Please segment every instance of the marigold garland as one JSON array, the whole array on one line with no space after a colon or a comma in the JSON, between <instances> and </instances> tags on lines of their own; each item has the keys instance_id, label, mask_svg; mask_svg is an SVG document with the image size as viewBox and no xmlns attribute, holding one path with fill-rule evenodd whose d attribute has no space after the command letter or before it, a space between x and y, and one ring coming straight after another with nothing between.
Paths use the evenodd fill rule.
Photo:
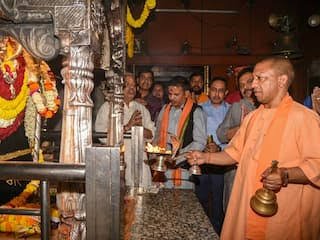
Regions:
<instances>
[{"instance_id":1,"label":"marigold garland","mask_svg":"<svg viewBox=\"0 0 320 240\"><path fill-rule=\"evenodd\" d=\"M144 6L143 10L139 18L138 19L134 19L131 13L130 7L128 5L127 8L127 17L126 15L127 22L130 26L135 28L139 28L144 24L150 13L150 10L154 9L156 5L156 0L146 0Z\"/></svg>"},{"instance_id":2,"label":"marigold garland","mask_svg":"<svg viewBox=\"0 0 320 240\"><path fill-rule=\"evenodd\" d=\"M38 217L29 216L11 215L0 215L0 232L12 232L20 234L21 236L32 235L30 234L40 233L40 226L39 228L40 218ZM39 206L32 206L32 204L27 204L27 200L38 190L40 182L39 180L32 180L26 186L22 193L12 199L7 203L1 207L17 208L21 207L26 208L30 207L33 208L39 208ZM39 156L39 163L43 162L43 155L40 149Z\"/></svg>"},{"instance_id":3,"label":"marigold garland","mask_svg":"<svg viewBox=\"0 0 320 240\"><path fill-rule=\"evenodd\" d=\"M14 40L8 37L4 39L5 49L5 55L0 56L0 125L0 140L4 139L13 133L17 129L24 119L26 105L28 100L28 106L30 110L27 109L28 118L25 120L31 122L26 125L28 129L26 132L31 144L30 137L34 137L34 127L35 115L36 109L42 117L50 118L57 111L60 104L56 87L54 76L49 67L43 60L40 64L36 64L31 56L24 50L22 55L17 56L20 52L18 47L15 55L14 52ZM7 215L0 215L0 231L5 232L14 232L23 236L36 233L40 233L40 229L39 225L40 217ZM22 206L27 207L26 203L28 198L37 191L39 184L39 180L34 180L29 183L21 194L8 202L4 207L10 207L17 208ZM20 150L1 157L7 158L11 156L24 154L24 150ZM43 156L40 149L39 156L39 162L43 162Z\"/></svg>"},{"instance_id":4,"label":"marigold garland","mask_svg":"<svg viewBox=\"0 0 320 240\"><path fill-rule=\"evenodd\" d=\"M0 215L0 232L12 232L17 233L21 236L31 235L36 233L40 233L40 217L36 216L8 215L2 214L4 215ZM21 207L26 208L39 208L39 206L33 206L26 203L28 198L36 192L39 187L40 180L34 180L29 183L21 194L11 200L6 204L1 207L17 208Z\"/></svg>"},{"instance_id":5,"label":"marigold garland","mask_svg":"<svg viewBox=\"0 0 320 240\"><path fill-rule=\"evenodd\" d=\"M40 234L41 230L40 229L40 217L36 216L32 216L12 215L0 215L0 231L3 232L9 232L16 233L18 238L29 236L35 234Z\"/></svg>"},{"instance_id":6,"label":"marigold garland","mask_svg":"<svg viewBox=\"0 0 320 240\"><path fill-rule=\"evenodd\" d=\"M126 30L126 38L127 50L127 54L129 58L132 58L134 54L134 35L132 29L133 28L140 28L144 24L150 13L150 11L156 7L156 0L146 0L144 6L143 10L139 18L138 19L134 19L133 17L129 6L127 6L127 13L126 17L127 21Z\"/></svg>"},{"instance_id":7,"label":"marigold garland","mask_svg":"<svg viewBox=\"0 0 320 240\"><path fill-rule=\"evenodd\" d=\"M29 94L33 100L40 115L46 118L51 118L57 111L60 104L56 87L54 76L47 64L43 61L38 64L36 64L31 56L24 50L21 53L18 42L9 37L3 39L5 48L1 56L0 67L0 139L3 140L17 130L21 123L24 116L24 112Z\"/></svg>"},{"instance_id":8,"label":"marigold garland","mask_svg":"<svg viewBox=\"0 0 320 240\"><path fill-rule=\"evenodd\" d=\"M35 64L32 57L25 51L23 51L23 54L28 67L31 66L32 71L29 71L29 78L28 85L30 90L30 94L38 112L41 116L47 118L51 118L57 111L60 105L60 100L57 92L55 80L54 76L49 67L44 61L41 61L39 65ZM40 84L38 83L40 79Z\"/></svg>"},{"instance_id":9,"label":"marigold garland","mask_svg":"<svg viewBox=\"0 0 320 240\"><path fill-rule=\"evenodd\" d=\"M129 58L132 58L134 54L134 35L132 31L132 29L127 23L126 28L126 38L127 50L127 54Z\"/></svg>"}]
</instances>

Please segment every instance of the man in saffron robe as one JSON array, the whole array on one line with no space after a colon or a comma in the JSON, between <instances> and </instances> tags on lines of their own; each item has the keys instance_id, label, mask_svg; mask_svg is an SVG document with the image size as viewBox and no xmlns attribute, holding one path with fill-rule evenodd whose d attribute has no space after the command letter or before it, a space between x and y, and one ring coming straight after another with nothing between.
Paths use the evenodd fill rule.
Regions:
<instances>
[{"instance_id":1,"label":"man in saffron robe","mask_svg":"<svg viewBox=\"0 0 320 240\"><path fill-rule=\"evenodd\" d=\"M156 131L154 140L154 144L167 149L171 149L172 145L176 145L173 136L176 136L179 143L179 154L191 150L203 150L206 145L206 140L207 136L206 131L206 122L204 114L201 108L185 95L187 89L185 77L177 76L170 81L168 85L168 93L169 103L163 107L159 115L156 126ZM179 168L177 169L169 169L165 174L168 180L165 184L165 187L170 188L194 188L193 183L189 179L190 174L189 174L188 170Z\"/></svg>"},{"instance_id":2,"label":"man in saffron robe","mask_svg":"<svg viewBox=\"0 0 320 240\"><path fill-rule=\"evenodd\" d=\"M253 95L252 83L253 77L252 73L253 71L253 67L246 67L241 70L237 75L238 84L242 99L238 102L233 103L225 116L224 120L222 122L219 126L216 131L216 135L221 143L227 144L232 138L238 130L245 116L256 108L255 104L256 100ZM223 205L224 211L226 211L236 171L237 166L234 165L227 168L224 174L224 196Z\"/></svg>"},{"instance_id":3,"label":"man in saffron robe","mask_svg":"<svg viewBox=\"0 0 320 240\"><path fill-rule=\"evenodd\" d=\"M252 86L256 97L261 104L258 109L248 114L240 128L224 151L217 153L203 153L194 151L188 155L189 164L202 164L207 163L221 165L230 165L236 163L238 167L222 231L221 238L226 240L259 239L275 240L292 239L318 240L320 235L320 143L319 139L320 133L320 120L317 114L292 100L288 93L288 89L294 78L294 72L293 67L289 60L281 58L269 58L257 63L254 69ZM278 211L273 217L263 217L255 213L250 207L250 197L262 186L277 193ZM270 171L271 160L276 160L280 163L275 171Z\"/></svg>"}]
</instances>

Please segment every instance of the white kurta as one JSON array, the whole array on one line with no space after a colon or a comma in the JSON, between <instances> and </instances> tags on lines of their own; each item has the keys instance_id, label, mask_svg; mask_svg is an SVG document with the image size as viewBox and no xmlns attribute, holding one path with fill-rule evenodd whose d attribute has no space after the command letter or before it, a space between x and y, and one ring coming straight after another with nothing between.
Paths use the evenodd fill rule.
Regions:
<instances>
[{"instance_id":1,"label":"white kurta","mask_svg":"<svg viewBox=\"0 0 320 240\"><path fill-rule=\"evenodd\" d=\"M147 129L151 130L154 136L155 125L151 119L149 111L141 104L135 101L131 101L128 107L125 103L124 108L124 125L128 123L133 113L137 110L141 112L142 116L142 126ZM109 124L109 119L108 119L110 108L109 102L105 102L101 107L98 112L97 117L95 123L95 130L98 132L107 132ZM125 151L126 173L125 171L126 185L131 186L133 185L133 178L129 169L131 169L132 156L131 151L131 139L124 139ZM143 159L141 159L143 168L141 172L142 176L142 183L141 187L147 188L152 185L152 179L150 170L149 165L145 164L143 160L147 160L147 156L145 153ZM102 142L106 142L102 139L101 140Z\"/></svg>"}]
</instances>

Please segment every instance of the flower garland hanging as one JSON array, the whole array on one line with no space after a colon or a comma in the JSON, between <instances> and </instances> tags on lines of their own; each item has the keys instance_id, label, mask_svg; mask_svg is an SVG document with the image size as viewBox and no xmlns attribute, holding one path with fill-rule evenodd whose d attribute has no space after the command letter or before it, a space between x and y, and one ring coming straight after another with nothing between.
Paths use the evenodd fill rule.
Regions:
<instances>
[{"instance_id":1,"label":"flower garland hanging","mask_svg":"<svg viewBox=\"0 0 320 240\"><path fill-rule=\"evenodd\" d=\"M127 54L129 58L132 58L134 54L134 35L132 31L132 29L127 23L126 26L126 38L127 50Z\"/></svg>"},{"instance_id":2,"label":"flower garland hanging","mask_svg":"<svg viewBox=\"0 0 320 240\"><path fill-rule=\"evenodd\" d=\"M38 64L36 64L31 56L13 39L9 37L5 37L1 42L0 61L0 140L3 140L16 131L23 121L25 114L27 99L31 96L36 108L40 115L46 118L50 118L57 112L60 102L58 95L54 76L49 67L43 60Z\"/></svg>"},{"instance_id":3,"label":"flower garland hanging","mask_svg":"<svg viewBox=\"0 0 320 240\"><path fill-rule=\"evenodd\" d=\"M132 58L134 53L134 35L132 29L133 28L141 28L147 19L150 13L150 11L156 7L156 0L146 0L144 6L143 10L139 18L138 19L134 19L133 17L129 6L127 6L127 13L126 17L127 21L126 30L126 38L127 50L127 54L129 58Z\"/></svg>"},{"instance_id":4,"label":"flower garland hanging","mask_svg":"<svg viewBox=\"0 0 320 240\"><path fill-rule=\"evenodd\" d=\"M33 58L25 51L22 51L28 67L30 66L28 81L28 86L30 90L30 94L38 112L41 116L47 118L51 118L57 111L60 105L60 99L59 99L54 76L49 67L44 61L41 61L39 65L34 63ZM38 83L40 79L40 84Z\"/></svg>"},{"instance_id":5,"label":"flower garland hanging","mask_svg":"<svg viewBox=\"0 0 320 240\"><path fill-rule=\"evenodd\" d=\"M140 28L144 24L150 13L150 10L154 9L156 6L156 0L146 0L144 6L143 10L139 18L138 19L134 19L131 13L129 6L127 6L127 21L130 26L136 28Z\"/></svg>"},{"instance_id":6,"label":"flower garland hanging","mask_svg":"<svg viewBox=\"0 0 320 240\"><path fill-rule=\"evenodd\" d=\"M40 218L37 216L30 216L8 215L2 214L4 215L0 215L0 232L12 232L17 233L21 236L26 236L31 235L36 233L40 233ZM8 208L19 208L21 207L26 208L30 207L31 208L39 208L38 204L27 204L27 200L39 189L40 180L31 180L27 185L23 191L18 196L13 198L7 203L1 206ZM39 163L44 162L43 155L40 150L39 157Z\"/></svg>"},{"instance_id":7,"label":"flower garland hanging","mask_svg":"<svg viewBox=\"0 0 320 240\"><path fill-rule=\"evenodd\" d=\"M27 115L26 121L31 121L25 125L34 125L37 110L41 116L48 118L52 117L57 111L60 104L56 87L54 76L49 67L43 60L37 65L33 59L21 46L10 37L6 37L0 43L1 47L0 52L0 140L4 139L16 131L24 119L26 111ZM35 233L40 233L40 217L5 215L0 215L0 231L7 232L14 232L23 236ZM10 207L17 208L22 206L27 207L31 205L26 203L28 198L36 192L39 186L39 180L29 183L21 194L8 202L4 207ZM16 157L24 154L30 150L26 149L2 155L3 159L8 159L8 157ZM34 127L29 126L26 132L28 138L34 138ZM39 156L39 162L43 162L43 156L40 149ZM28 109L25 111L28 102Z\"/></svg>"}]
</instances>

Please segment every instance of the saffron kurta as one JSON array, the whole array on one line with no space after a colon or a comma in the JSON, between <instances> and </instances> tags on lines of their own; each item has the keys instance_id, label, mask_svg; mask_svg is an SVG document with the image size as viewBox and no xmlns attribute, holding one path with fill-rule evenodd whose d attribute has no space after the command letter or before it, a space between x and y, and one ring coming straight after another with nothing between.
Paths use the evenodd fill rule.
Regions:
<instances>
[{"instance_id":1,"label":"saffron kurta","mask_svg":"<svg viewBox=\"0 0 320 240\"><path fill-rule=\"evenodd\" d=\"M225 151L229 155L238 162L238 169L235 180L221 235L221 239L228 240L252 239L293 240L297 239L302 240L318 240L320 235L320 123L319 116L314 112L295 102L287 95L280 105L285 101L292 101L287 114L287 120L282 129L276 129L272 126L277 123L278 119L279 109L266 109L262 105L256 110L248 115ZM291 184L283 188L277 193L278 209L277 214L271 217L264 218L257 215L250 209L250 199L257 189L257 187L262 187L262 183L256 180L262 172L258 172L258 168L261 151L265 148L264 139L272 131L274 136L279 135L274 141L279 144L269 144L270 152L275 151L271 148L277 148L277 159L270 159L270 164L272 160L277 160L279 163L278 167L300 167L308 179L315 185ZM248 223L248 217L253 214L264 222L264 233L259 232L256 237L252 237L252 233L257 229Z\"/></svg>"}]
</instances>

